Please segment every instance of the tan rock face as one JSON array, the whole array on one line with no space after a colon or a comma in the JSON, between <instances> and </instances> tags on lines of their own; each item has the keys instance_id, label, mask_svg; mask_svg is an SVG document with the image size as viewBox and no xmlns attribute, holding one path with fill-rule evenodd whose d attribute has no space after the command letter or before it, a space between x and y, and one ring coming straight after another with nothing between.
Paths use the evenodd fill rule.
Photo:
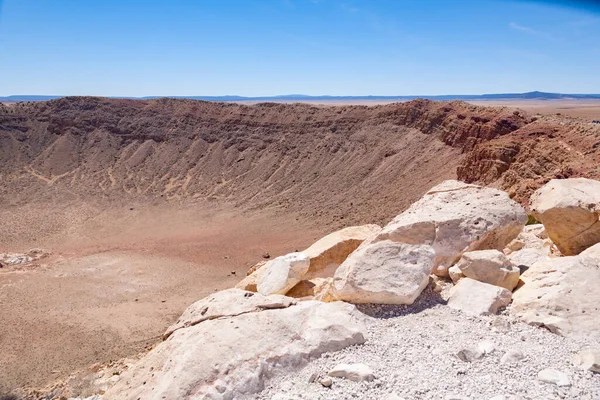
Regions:
<instances>
[{"instance_id":1,"label":"tan rock face","mask_svg":"<svg viewBox=\"0 0 600 400\"><path fill-rule=\"evenodd\" d=\"M536 218L543 223L550 238L558 248L563 255L575 255L600 241L600 181L583 178L574 178L576 179L552 180L533 194L531 198L531 208Z\"/></svg>"},{"instance_id":2,"label":"tan rock face","mask_svg":"<svg viewBox=\"0 0 600 400\"><path fill-rule=\"evenodd\" d=\"M120 382L107 391L104 398L118 400L155 399L235 399L251 395L263 389L266 380L275 373L288 373L307 362L309 358L364 342L367 334L364 315L356 310L354 306L343 302L326 303L307 301L284 309L251 312L233 317L208 320L193 326L178 330L122 375Z\"/></svg>"},{"instance_id":3,"label":"tan rock face","mask_svg":"<svg viewBox=\"0 0 600 400\"><path fill-rule=\"evenodd\" d=\"M433 272L441 276L448 276L448 268L458 261L463 252L481 249L494 249L501 250L521 232L527 220L527 215L521 206L509 198L507 193L491 188L485 188L456 181L446 181L432 189L403 213L399 215L379 233L373 241L388 240L400 243L429 245L435 250L435 256Z\"/></svg>"},{"instance_id":4,"label":"tan rock face","mask_svg":"<svg viewBox=\"0 0 600 400\"><path fill-rule=\"evenodd\" d=\"M371 243L364 243L336 270L333 286L335 298L353 303L412 304L429 282L429 275L433 266L435 254L431 246L399 243L388 240Z\"/></svg>"},{"instance_id":5,"label":"tan rock face","mask_svg":"<svg viewBox=\"0 0 600 400\"><path fill-rule=\"evenodd\" d=\"M511 302L511 292L507 289L481 282L468 278L464 278L459 281L457 285L450 290L450 294L448 302L448 306L474 316L481 315L496 314L500 308L505 307Z\"/></svg>"},{"instance_id":6,"label":"tan rock face","mask_svg":"<svg viewBox=\"0 0 600 400\"><path fill-rule=\"evenodd\" d=\"M285 294L303 279L309 269L310 261L307 255L303 253L291 253L286 255L278 257L268 262L260 270L264 269L264 273L259 277L256 291L264 295L277 294Z\"/></svg>"},{"instance_id":7,"label":"tan rock face","mask_svg":"<svg viewBox=\"0 0 600 400\"><path fill-rule=\"evenodd\" d=\"M167 338L176 330L193 326L204 321L224 317L230 317L251 312L256 312L268 309L287 308L297 302L292 298L280 295L263 296L263 295L234 288L218 292L198 301L187 308L176 322L168 328L163 336L163 340Z\"/></svg>"},{"instance_id":8,"label":"tan rock face","mask_svg":"<svg viewBox=\"0 0 600 400\"><path fill-rule=\"evenodd\" d=\"M251 270L252 272L246 276L243 280L238 283L235 287L236 288L246 291L257 292L257 288L258 282L265 272L265 268L263 268L266 262L262 262L255 265Z\"/></svg>"},{"instance_id":9,"label":"tan rock face","mask_svg":"<svg viewBox=\"0 0 600 400\"><path fill-rule=\"evenodd\" d=\"M504 254L497 250L481 250L477 251L469 252L464 253L456 267L467 277L485 283L505 288L511 291L516 287L519 281L520 271L518 267L513 266Z\"/></svg>"},{"instance_id":10,"label":"tan rock face","mask_svg":"<svg viewBox=\"0 0 600 400\"><path fill-rule=\"evenodd\" d=\"M380 226L372 224L345 228L330 234L317 241L303 252L310 258L310 266L308 272L304 278L308 280L315 278L325 278L332 277L340 264L344 262L349 255L365 240L381 230Z\"/></svg>"},{"instance_id":11,"label":"tan rock face","mask_svg":"<svg viewBox=\"0 0 600 400\"><path fill-rule=\"evenodd\" d=\"M286 296L301 299L310 299L328 302L333 301L331 290L332 288L333 278L314 278L310 280L304 280L300 282L289 291L287 292Z\"/></svg>"},{"instance_id":12,"label":"tan rock face","mask_svg":"<svg viewBox=\"0 0 600 400\"><path fill-rule=\"evenodd\" d=\"M597 259L581 256L577 256L553 258L537 262L522 275L522 280L526 283L513 294L513 302L510 312L524 321L534 325L544 326L555 333L565 336L582 337L598 340L600 336L600 307L600 295L594 282L600 282L600 270Z\"/></svg>"}]
</instances>

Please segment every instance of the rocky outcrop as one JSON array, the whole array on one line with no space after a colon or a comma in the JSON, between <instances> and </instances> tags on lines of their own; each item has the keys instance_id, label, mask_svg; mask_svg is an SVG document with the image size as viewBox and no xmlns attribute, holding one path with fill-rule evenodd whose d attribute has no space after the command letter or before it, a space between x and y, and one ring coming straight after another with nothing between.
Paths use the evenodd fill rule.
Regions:
<instances>
[{"instance_id":1,"label":"rocky outcrop","mask_svg":"<svg viewBox=\"0 0 600 400\"><path fill-rule=\"evenodd\" d=\"M301 299L311 299L326 302L334 301L333 293L332 290L333 278L314 278L309 280L303 280L287 292L285 296Z\"/></svg>"},{"instance_id":2,"label":"rocky outcrop","mask_svg":"<svg viewBox=\"0 0 600 400\"><path fill-rule=\"evenodd\" d=\"M235 399L258 392L263 388L267 379L276 372L288 371L325 352L337 351L347 346L364 343L366 336L365 317L351 305L342 302L326 303L308 301L283 309L251 312L235 316L208 320L198 324L178 330L122 375L119 383L105 393L104 398L114 400L203 398L220 399Z\"/></svg>"},{"instance_id":3,"label":"rocky outcrop","mask_svg":"<svg viewBox=\"0 0 600 400\"><path fill-rule=\"evenodd\" d=\"M380 226L372 224L369 225L357 226L345 228L325 236L302 252L310 258L310 265L304 279L309 280L315 278L325 278L332 277L340 264L344 262L349 255L365 240L381 230Z\"/></svg>"},{"instance_id":4,"label":"rocky outcrop","mask_svg":"<svg viewBox=\"0 0 600 400\"><path fill-rule=\"evenodd\" d=\"M495 314L500 309L507 306L511 300L511 292L507 289L481 282L468 278L464 278L459 281L457 285L450 290L450 295L448 301L448 306L473 316Z\"/></svg>"},{"instance_id":5,"label":"rocky outcrop","mask_svg":"<svg viewBox=\"0 0 600 400\"><path fill-rule=\"evenodd\" d=\"M480 250L464 253L456 267L464 276L478 281L505 288L511 291L516 287L519 281L520 271L518 267L513 266L504 254L497 250Z\"/></svg>"},{"instance_id":6,"label":"rocky outcrop","mask_svg":"<svg viewBox=\"0 0 600 400\"><path fill-rule=\"evenodd\" d=\"M247 272L247 276L235 286L236 288L247 291L257 292L257 286L260 279L264 274L266 270L264 267L267 263L267 261L261 261L250 268Z\"/></svg>"},{"instance_id":7,"label":"rocky outcrop","mask_svg":"<svg viewBox=\"0 0 600 400\"><path fill-rule=\"evenodd\" d=\"M600 243L597 244L588 248L579 254L583 257L589 257L594 259L600 262Z\"/></svg>"},{"instance_id":8,"label":"rocky outcrop","mask_svg":"<svg viewBox=\"0 0 600 400\"><path fill-rule=\"evenodd\" d=\"M563 255L575 255L600 241L600 182L583 178L574 179L552 180L533 194L531 198L531 209L538 220L542 222L550 238L558 248Z\"/></svg>"},{"instance_id":9,"label":"rocky outcrop","mask_svg":"<svg viewBox=\"0 0 600 400\"><path fill-rule=\"evenodd\" d=\"M196 302L188 307L174 324L169 327L163 336L164 339L168 338L171 334L179 329L191 327L205 321L225 317L231 317L251 312L256 312L269 309L273 309L286 308L296 303L292 298L280 295L265 296L258 293L253 293L235 288L218 292Z\"/></svg>"},{"instance_id":10,"label":"rocky outcrop","mask_svg":"<svg viewBox=\"0 0 600 400\"><path fill-rule=\"evenodd\" d=\"M429 282L429 275L433 266L435 254L431 246L416 244L399 243L387 240L370 243L363 243L337 270L334 276L333 288L334 298L355 303L412 304Z\"/></svg>"},{"instance_id":11,"label":"rocky outcrop","mask_svg":"<svg viewBox=\"0 0 600 400\"><path fill-rule=\"evenodd\" d=\"M310 263L308 256L303 253L292 253L278 257L270 261L263 266L264 271L257 284L257 291L263 295L278 294L286 294L292 288L301 281L308 271Z\"/></svg>"},{"instance_id":12,"label":"rocky outcrop","mask_svg":"<svg viewBox=\"0 0 600 400\"><path fill-rule=\"evenodd\" d=\"M527 220L527 215L522 207L510 199L506 193L495 189L485 188L456 181L446 181L430 190L407 210L399 215L380 232L373 241L388 240L399 243L430 245L435 252L433 273L442 276L448 276L448 268L456 262L464 252L482 249L494 249L501 250L521 232Z\"/></svg>"},{"instance_id":13,"label":"rocky outcrop","mask_svg":"<svg viewBox=\"0 0 600 400\"><path fill-rule=\"evenodd\" d=\"M527 323L542 326L558 334L595 340L600 340L600 310L599 306L600 298L596 283L600 281L600 268L597 260L580 255L576 256L553 258L539 261L533 265L521 276L525 284L514 293L510 312Z\"/></svg>"}]
</instances>

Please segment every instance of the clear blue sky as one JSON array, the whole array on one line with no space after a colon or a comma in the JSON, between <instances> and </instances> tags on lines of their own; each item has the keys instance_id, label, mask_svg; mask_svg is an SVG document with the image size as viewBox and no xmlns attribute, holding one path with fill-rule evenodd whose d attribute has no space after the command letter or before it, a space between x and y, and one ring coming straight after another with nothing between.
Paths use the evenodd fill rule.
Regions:
<instances>
[{"instance_id":1,"label":"clear blue sky","mask_svg":"<svg viewBox=\"0 0 600 400\"><path fill-rule=\"evenodd\" d=\"M0 0L0 95L32 94L138 96L153 95L218 95L235 94L251 96L299 93L315 95L402 95L473 94L540 90L567 93L600 93L600 9L594 2L489 0L117 0Z\"/></svg>"}]
</instances>

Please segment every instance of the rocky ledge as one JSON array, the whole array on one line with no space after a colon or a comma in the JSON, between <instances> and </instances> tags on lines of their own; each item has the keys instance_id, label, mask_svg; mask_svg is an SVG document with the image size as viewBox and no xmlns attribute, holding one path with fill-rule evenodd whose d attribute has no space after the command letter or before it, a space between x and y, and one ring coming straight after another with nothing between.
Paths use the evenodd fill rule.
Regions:
<instances>
[{"instance_id":1,"label":"rocky ledge","mask_svg":"<svg viewBox=\"0 0 600 400\"><path fill-rule=\"evenodd\" d=\"M600 263L600 182L583 179L552 180L533 195L530 215L503 191L449 180L435 187L383 228L373 225L347 228L326 236L304 251L288 254L257 264L236 288L218 292L191 305L165 333L164 341L142 358L123 367L107 381L100 371L88 388L87 399L355 399L600 399ZM50 395L80 395L63 386Z\"/></svg>"}]
</instances>

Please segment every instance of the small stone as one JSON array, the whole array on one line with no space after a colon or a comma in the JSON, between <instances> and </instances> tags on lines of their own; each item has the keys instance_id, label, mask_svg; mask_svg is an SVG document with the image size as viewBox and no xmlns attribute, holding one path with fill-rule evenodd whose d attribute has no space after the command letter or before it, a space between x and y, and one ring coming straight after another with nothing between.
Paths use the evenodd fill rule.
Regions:
<instances>
[{"instance_id":1,"label":"small stone","mask_svg":"<svg viewBox=\"0 0 600 400\"><path fill-rule=\"evenodd\" d=\"M364 364L340 364L329 371L328 375L332 377L340 377L348 379L356 382L367 381L374 381L374 375L372 369L368 366Z\"/></svg>"},{"instance_id":2,"label":"small stone","mask_svg":"<svg viewBox=\"0 0 600 400\"><path fill-rule=\"evenodd\" d=\"M501 359L501 363L504 364L514 364L525 358L525 357L521 351L517 350L510 350L504 354Z\"/></svg>"},{"instance_id":3,"label":"small stone","mask_svg":"<svg viewBox=\"0 0 600 400\"><path fill-rule=\"evenodd\" d=\"M600 350L589 348L581 350L583 351L573 357L572 361L575 366L581 369L590 371L600 373Z\"/></svg>"},{"instance_id":4,"label":"small stone","mask_svg":"<svg viewBox=\"0 0 600 400\"><path fill-rule=\"evenodd\" d=\"M271 257L269 253L268 252L264 252L266 253L263 253L262 257L265 259L269 259Z\"/></svg>"},{"instance_id":5,"label":"small stone","mask_svg":"<svg viewBox=\"0 0 600 400\"><path fill-rule=\"evenodd\" d=\"M543 370L538 373L538 379L543 382L554 384L558 386L570 386L571 384L569 377L564 373L560 371L548 368Z\"/></svg>"},{"instance_id":6,"label":"small stone","mask_svg":"<svg viewBox=\"0 0 600 400\"><path fill-rule=\"evenodd\" d=\"M481 359L485 354L486 353L478 348L468 348L466 349L460 350L456 355L458 358L464 362L472 362Z\"/></svg>"},{"instance_id":7,"label":"small stone","mask_svg":"<svg viewBox=\"0 0 600 400\"><path fill-rule=\"evenodd\" d=\"M392 393L383 399L386 400L405 400L405 399L401 397L397 394L396 393Z\"/></svg>"},{"instance_id":8,"label":"small stone","mask_svg":"<svg viewBox=\"0 0 600 400\"><path fill-rule=\"evenodd\" d=\"M317 380L318 376L319 375L315 372L311 374L308 380L308 383L313 383Z\"/></svg>"},{"instance_id":9,"label":"small stone","mask_svg":"<svg viewBox=\"0 0 600 400\"><path fill-rule=\"evenodd\" d=\"M480 342L477 346L478 350L484 353L484 355L491 354L495 349L495 343L489 340L488 340Z\"/></svg>"},{"instance_id":10,"label":"small stone","mask_svg":"<svg viewBox=\"0 0 600 400\"><path fill-rule=\"evenodd\" d=\"M331 387L333 383L332 379L329 377L325 377L321 379L320 378L319 382L322 386L327 387Z\"/></svg>"},{"instance_id":11,"label":"small stone","mask_svg":"<svg viewBox=\"0 0 600 400\"><path fill-rule=\"evenodd\" d=\"M502 316L498 316L493 319L492 324L492 329L494 329L499 332L504 333L508 333L511 329L509 321L504 317Z\"/></svg>"}]
</instances>

